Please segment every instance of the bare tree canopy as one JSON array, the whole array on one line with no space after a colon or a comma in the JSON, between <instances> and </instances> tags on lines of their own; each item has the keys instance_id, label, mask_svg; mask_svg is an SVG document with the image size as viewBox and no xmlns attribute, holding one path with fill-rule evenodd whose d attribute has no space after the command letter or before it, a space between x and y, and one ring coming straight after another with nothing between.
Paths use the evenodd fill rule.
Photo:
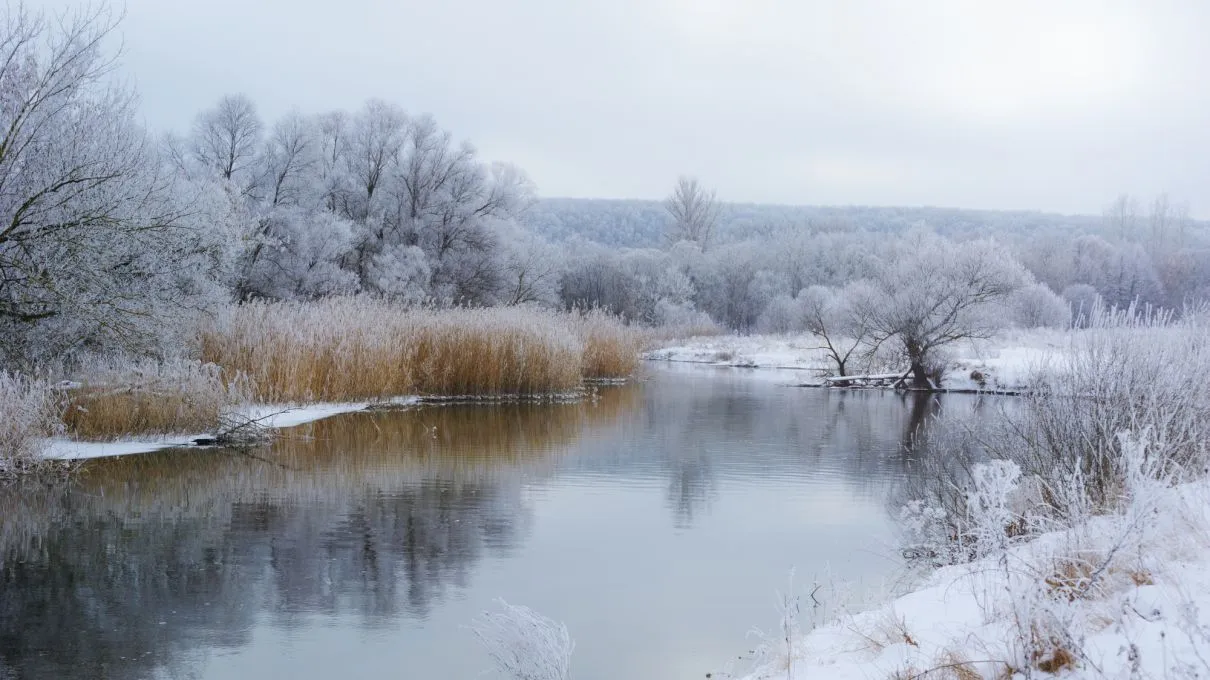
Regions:
<instances>
[{"instance_id":1,"label":"bare tree canopy","mask_svg":"<svg viewBox=\"0 0 1210 680\"><path fill-rule=\"evenodd\" d=\"M867 310L870 338L879 343L892 340L898 343L909 365L915 384L920 387L935 385L940 366L934 365L938 349L960 340L988 337L1005 324L1005 316L997 306L1029 281L1029 274L1014 260L1004 257L998 244L988 241L956 243L925 233L907 239L881 268L869 286L854 304Z\"/></svg>"},{"instance_id":2,"label":"bare tree canopy","mask_svg":"<svg viewBox=\"0 0 1210 680\"><path fill-rule=\"evenodd\" d=\"M10 6L0 18L0 205L0 323L4 354L34 358L91 342L102 336L128 343L160 322L159 305L167 303L196 306L210 270L221 268L221 248L212 241L220 232L188 229L189 219L197 207L165 171L155 144L135 122L133 93L108 81L115 61L103 49L117 19L103 8L90 8L52 18Z\"/></svg>"},{"instance_id":3,"label":"bare tree canopy","mask_svg":"<svg viewBox=\"0 0 1210 680\"><path fill-rule=\"evenodd\" d=\"M665 201L665 208L674 220L667 237L669 242L689 241L696 243L703 251L709 246L719 215L719 205L714 191L705 189L696 178L683 176L678 179L673 192Z\"/></svg>"}]
</instances>

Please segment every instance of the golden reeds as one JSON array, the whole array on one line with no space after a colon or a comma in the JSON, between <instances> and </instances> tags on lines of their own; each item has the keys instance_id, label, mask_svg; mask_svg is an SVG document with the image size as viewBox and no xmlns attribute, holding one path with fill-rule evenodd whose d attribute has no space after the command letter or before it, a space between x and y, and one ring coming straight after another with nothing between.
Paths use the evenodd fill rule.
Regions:
<instances>
[{"instance_id":1,"label":"golden reeds","mask_svg":"<svg viewBox=\"0 0 1210 680\"><path fill-rule=\"evenodd\" d=\"M597 308L587 311L574 311L569 315L572 325L583 346L583 376L588 379L619 379L629 377L637 370L640 354L645 343L644 334L622 324L618 318Z\"/></svg>"},{"instance_id":2,"label":"golden reeds","mask_svg":"<svg viewBox=\"0 0 1210 680\"><path fill-rule=\"evenodd\" d=\"M351 401L411 394L450 396L489 396L545 394L571 391L580 385L582 377L626 377L638 364L639 336L615 320L599 312L569 315L529 308L453 309L442 310L408 309L383 301L364 298L343 298L310 303L250 303L233 309L222 323L202 336L202 360L220 365L229 375L245 374L251 377L261 401Z\"/></svg>"},{"instance_id":3,"label":"golden reeds","mask_svg":"<svg viewBox=\"0 0 1210 680\"><path fill-rule=\"evenodd\" d=\"M64 393L63 421L71 435L86 439L110 439L137 434L203 433L216 431L226 410L249 400L252 396L245 380L224 380L217 366L191 361L158 362L149 360L134 362L115 359L92 364L87 374L81 377L81 385Z\"/></svg>"},{"instance_id":4,"label":"golden reeds","mask_svg":"<svg viewBox=\"0 0 1210 680\"><path fill-rule=\"evenodd\" d=\"M447 309L411 309L371 298L335 298L316 302L252 303L231 308L214 326L200 333L201 361L104 360L90 362L87 374L77 377L81 385L63 393L64 422L70 435L85 439L109 439L135 435L215 432L225 412L247 402L285 403L373 400L405 395L492 397L549 395L577 390L585 378L625 378L636 370L644 336L601 311L563 313L531 308Z\"/></svg>"}]
</instances>

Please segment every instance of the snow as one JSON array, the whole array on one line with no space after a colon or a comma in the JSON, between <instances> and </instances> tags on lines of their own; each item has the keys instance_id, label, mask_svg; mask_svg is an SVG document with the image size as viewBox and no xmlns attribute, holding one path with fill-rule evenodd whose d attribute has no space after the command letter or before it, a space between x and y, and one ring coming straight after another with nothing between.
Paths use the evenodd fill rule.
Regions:
<instances>
[{"instance_id":1,"label":"snow","mask_svg":"<svg viewBox=\"0 0 1210 680\"><path fill-rule=\"evenodd\" d=\"M47 459L74 460L147 453L170 448L194 446L194 439L214 437L214 433L196 433L137 438L101 442L72 440L65 438L49 439L42 455ZM386 401L366 402L325 402L302 405L253 405L240 410L237 414L240 418L255 420L268 428L287 428L341 414L365 410L370 407L384 405L403 406L419 402L418 397L397 397Z\"/></svg>"},{"instance_id":2,"label":"snow","mask_svg":"<svg viewBox=\"0 0 1210 680\"><path fill-rule=\"evenodd\" d=\"M1004 332L992 339L962 342L946 348L951 363L943 378L942 387L953 390L1018 391L1025 387L1031 372L1057 359L1071 342L1075 334L1065 331L1035 330L1026 331L1014 330ZM719 366L803 371L797 381L805 385L823 385L823 377L835 375L835 366L814 336L806 334L699 337L681 341L677 345L654 350L643 355L646 360L697 363ZM858 363L850 368L851 373L864 373L868 368ZM877 366L870 372L881 374L894 367Z\"/></svg>"},{"instance_id":3,"label":"snow","mask_svg":"<svg viewBox=\"0 0 1210 680\"><path fill-rule=\"evenodd\" d=\"M1055 657L1056 644L1073 655L1058 675L1067 678L1138 678L1205 677L1210 670L1210 481L1204 480L1175 487L1154 486L1146 500L1134 502L1119 515L1092 517L1069 529L1044 534L972 563L938 569L912 592L872 610L842 616L787 643L773 639L771 658L745 680L856 680L923 677L996 678L1048 676L1038 668ZM1076 560L1097 575L1085 594L1057 584L1063 565Z\"/></svg>"}]
</instances>

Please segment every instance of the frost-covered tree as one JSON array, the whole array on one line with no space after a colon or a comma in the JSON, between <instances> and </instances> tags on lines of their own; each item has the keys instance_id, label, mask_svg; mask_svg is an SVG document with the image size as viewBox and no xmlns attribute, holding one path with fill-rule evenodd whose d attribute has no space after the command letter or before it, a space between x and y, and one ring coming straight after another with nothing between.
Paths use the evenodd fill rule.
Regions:
<instances>
[{"instance_id":1,"label":"frost-covered tree","mask_svg":"<svg viewBox=\"0 0 1210 680\"><path fill-rule=\"evenodd\" d=\"M541 237L511 223L501 224L501 283L498 301L506 306L528 303L556 304L558 300L559 284L566 266L562 250Z\"/></svg>"},{"instance_id":2,"label":"frost-covered tree","mask_svg":"<svg viewBox=\"0 0 1210 680\"><path fill-rule=\"evenodd\" d=\"M1103 305L1103 299L1093 286L1086 284L1074 284L1064 289L1061 294L1062 299L1067 303L1072 324L1077 327L1085 327L1090 320L1093 311Z\"/></svg>"},{"instance_id":3,"label":"frost-covered tree","mask_svg":"<svg viewBox=\"0 0 1210 680\"><path fill-rule=\"evenodd\" d=\"M407 117L400 107L378 100L371 100L350 120L347 144L342 145L343 167L337 202L340 213L355 224L355 252L349 264L358 275L363 285L373 290L369 269L375 255L381 252L387 240L388 230L395 226L387 222L387 214L390 207L386 187L390 182L392 173L397 169L402 148L407 138Z\"/></svg>"},{"instance_id":4,"label":"frost-covered tree","mask_svg":"<svg viewBox=\"0 0 1210 680\"><path fill-rule=\"evenodd\" d=\"M887 263L854 302L869 315L870 338L875 342L895 341L909 365L914 384L919 387L934 385L941 367L935 365L938 350L959 340L988 337L1005 322L997 306L1028 281L1028 274L1020 264L1005 256L1003 248L992 241L954 242L926 233L917 233L907 238L899 247L894 260Z\"/></svg>"},{"instance_id":5,"label":"frost-covered tree","mask_svg":"<svg viewBox=\"0 0 1210 680\"><path fill-rule=\"evenodd\" d=\"M134 95L107 78L115 65L104 44L117 24L104 8L90 8L53 19L11 5L0 14L0 334L5 355L30 361L91 343L145 347L173 310L204 308L223 295L221 283L229 254L225 224L199 228L199 221L211 213L203 195L175 181L157 147L135 121Z\"/></svg>"},{"instance_id":6,"label":"frost-covered tree","mask_svg":"<svg viewBox=\"0 0 1210 680\"><path fill-rule=\"evenodd\" d=\"M678 179L671 195L665 201L665 208L673 220L666 239L671 243L682 241L695 242L702 250L706 250L710 245L714 230L719 218L719 205L714 191L706 189L696 178L683 176Z\"/></svg>"},{"instance_id":7,"label":"frost-covered tree","mask_svg":"<svg viewBox=\"0 0 1210 680\"><path fill-rule=\"evenodd\" d=\"M813 286L800 292L798 297L802 312L805 328L822 342L821 346L836 366L838 375L846 376L852 359L867 356L877 349L877 344L869 341L876 307L864 303L874 299L877 295L866 281L857 281L840 291L822 286Z\"/></svg>"},{"instance_id":8,"label":"frost-covered tree","mask_svg":"<svg viewBox=\"0 0 1210 680\"><path fill-rule=\"evenodd\" d=\"M1128 244L1118 250L1108 264L1108 269L1104 272L1098 289L1105 298L1107 303L1115 307L1124 308L1136 303L1158 306L1164 303L1164 290L1158 274L1150 257L1140 244Z\"/></svg>"},{"instance_id":9,"label":"frost-covered tree","mask_svg":"<svg viewBox=\"0 0 1210 680\"><path fill-rule=\"evenodd\" d=\"M1043 283L1035 283L1023 287L1011 294L1008 303L1008 310L1011 315L1011 323L1022 328L1066 328L1071 322L1072 312L1068 303Z\"/></svg>"},{"instance_id":10,"label":"frost-covered tree","mask_svg":"<svg viewBox=\"0 0 1210 680\"><path fill-rule=\"evenodd\" d=\"M351 224L341 216L323 211L308 210L297 206L277 206L260 218L256 241L244 255L240 290L243 297L259 297L275 299L307 299L354 292L358 289L357 275L340 267L341 258L350 250L352 242Z\"/></svg>"},{"instance_id":11,"label":"frost-covered tree","mask_svg":"<svg viewBox=\"0 0 1210 680\"><path fill-rule=\"evenodd\" d=\"M251 100L246 95L230 95L222 98L214 109L202 113L195 120L192 139L192 149L197 159L224 179L245 185L253 180L253 170L257 154L260 150L262 123Z\"/></svg>"},{"instance_id":12,"label":"frost-covered tree","mask_svg":"<svg viewBox=\"0 0 1210 680\"><path fill-rule=\"evenodd\" d=\"M1135 239L1138 234L1141 210L1137 200L1128 194L1121 194L1104 210L1105 227L1109 234L1124 242Z\"/></svg>"}]
</instances>

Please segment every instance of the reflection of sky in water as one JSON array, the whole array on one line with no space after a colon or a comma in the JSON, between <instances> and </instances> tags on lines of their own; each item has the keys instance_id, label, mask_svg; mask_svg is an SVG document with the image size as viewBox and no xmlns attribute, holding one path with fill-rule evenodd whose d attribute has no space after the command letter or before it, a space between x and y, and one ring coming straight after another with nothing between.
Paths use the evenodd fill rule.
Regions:
<instances>
[{"instance_id":1,"label":"reflection of sky in water","mask_svg":"<svg viewBox=\"0 0 1210 680\"><path fill-rule=\"evenodd\" d=\"M885 498L904 471L903 437L926 412L885 393L843 393L791 388L726 371L654 369L643 386L603 391L600 401L572 406L472 406L339 418L302 429L258 458L219 452L100 462L72 496L6 498L0 617L0 658L27 676L75 678L111 677L294 678L476 677L491 665L464 626L498 596L567 622L577 640L576 678L699 678L752 646L749 629L776 625L775 591L785 590L791 566L804 593L816 578L878 587L896 564Z\"/></svg>"}]
</instances>

